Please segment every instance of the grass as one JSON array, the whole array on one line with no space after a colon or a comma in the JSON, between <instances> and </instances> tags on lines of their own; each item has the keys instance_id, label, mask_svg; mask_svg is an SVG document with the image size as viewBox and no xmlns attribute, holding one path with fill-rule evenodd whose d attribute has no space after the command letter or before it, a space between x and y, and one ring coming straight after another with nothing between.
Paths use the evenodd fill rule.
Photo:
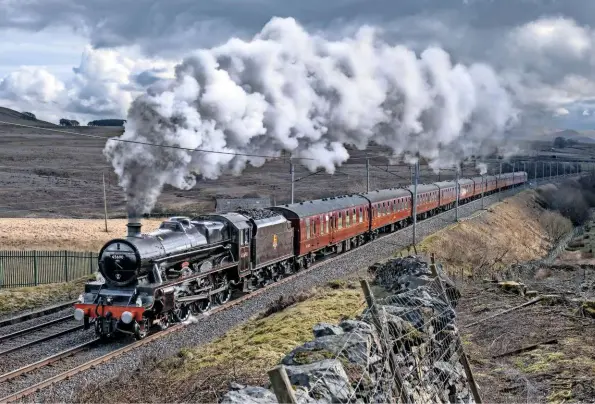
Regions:
<instances>
[{"instance_id":1,"label":"grass","mask_svg":"<svg viewBox=\"0 0 595 404\"><path fill-rule=\"evenodd\" d=\"M489 208L486 212L469 220L454 224L427 237L418 246L418 252L424 254L434 253L437 260L443 263L451 273L482 276L495 272L513 263L537 259L546 255L553 242L552 233L543 219L544 209L536 204L534 191L525 191ZM557 221L562 218L558 213L548 212L548 217Z\"/></svg>"},{"instance_id":2,"label":"grass","mask_svg":"<svg viewBox=\"0 0 595 404\"><path fill-rule=\"evenodd\" d=\"M105 232L104 219L50 219L28 218L0 218L0 226L3 230L0 234L0 244L3 250L58 250L81 251L98 251L104 243L113 238L125 236L127 231L127 219L108 219L108 228L109 232ZM162 221L161 219L144 219L142 231L146 232L156 229Z\"/></svg>"},{"instance_id":3,"label":"grass","mask_svg":"<svg viewBox=\"0 0 595 404\"><path fill-rule=\"evenodd\" d=\"M184 378L206 367L249 363L250 368L257 372L264 372L270 367L276 364L293 348L313 339L312 327L319 322L337 323L344 318L350 318L360 313L364 306L363 294L359 288L349 288L349 283L343 288L338 288L335 283L332 287L326 287L314 292L311 298L263 318L255 318L232 330L220 338L205 346L181 350L180 356L184 359L182 366L175 364L175 378Z\"/></svg>"},{"instance_id":4,"label":"grass","mask_svg":"<svg viewBox=\"0 0 595 404\"><path fill-rule=\"evenodd\" d=\"M49 305L75 299L82 293L84 283L91 278L87 276L71 282L49 284L32 287L28 287L0 290L0 315L8 315L19 311L38 308Z\"/></svg>"}]
</instances>

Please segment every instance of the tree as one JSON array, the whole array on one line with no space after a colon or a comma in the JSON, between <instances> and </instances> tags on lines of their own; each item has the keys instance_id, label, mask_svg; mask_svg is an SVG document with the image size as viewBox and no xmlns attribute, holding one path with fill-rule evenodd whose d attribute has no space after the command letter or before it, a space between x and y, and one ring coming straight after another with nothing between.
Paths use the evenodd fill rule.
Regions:
<instances>
[{"instance_id":1,"label":"tree","mask_svg":"<svg viewBox=\"0 0 595 404\"><path fill-rule=\"evenodd\" d=\"M72 120L70 121L71 125L72 126L78 126L81 124L76 120Z\"/></svg>"},{"instance_id":2,"label":"tree","mask_svg":"<svg viewBox=\"0 0 595 404\"><path fill-rule=\"evenodd\" d=\"M566 139L562 137L556 137L554 140L554 147L559 148L565 148L568 144Z\"/></svg>"},{"instance_id":3,"label":"tree","mask_svg":"<svg viewBox=\"0 0 595 404\"><path fill-rule=\"evenodd\" d=\"M119 127L124 126L124 123L126 123L126 120L118 119L103 119L101 120L95 120L88 123L88 126L108 126Z\"/></svg>"},{"instance_id":4,"label":"tree","mask_svg":"<svg viewBox=\"0 0 595 404\"><path fill-rule=\"evenodd\" d=\"M72 122L70 120L63 118L59 120L59 122L61 126L72 126Z\"/></svg>"},{"instance_id":5,"label":"tree","mask_svg":"<svg viewBox=\"0 0 595 404\"><path fill-rule=\"evenodd\" d=\"M23 119L31 120L35 121L36 120L36 116L33 113L29 112L22 112L22 114L21 114Z\"/></svg>"}]
</instances>

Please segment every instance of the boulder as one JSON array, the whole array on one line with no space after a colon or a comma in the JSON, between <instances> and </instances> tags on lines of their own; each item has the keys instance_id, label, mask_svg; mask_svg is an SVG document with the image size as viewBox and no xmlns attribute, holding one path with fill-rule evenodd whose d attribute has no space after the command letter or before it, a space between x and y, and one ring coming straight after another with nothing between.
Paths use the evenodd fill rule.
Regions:
<instances>
[{"instance_id":1,"label":"boulder","mask_svg":"<svg viewBox=\"0 0 595 404\"><path fill-rule=\"evenodd\" d=\"M334 360L326 360L306 365L298 366L286 366L286 370L291 383L293 385L305 387L309 392L309 396L317 400L317 403L347 403L355 401L355 391L352 386L341 362L333 359Z\"/></svg>"},{"instance_id":2,"label":"boulder","mask_svg":"<svg viewBox=\"0 0 595 404\"><path fill-rule=\"evenodd\" d=\"M315 338L326 336L335 335L341 335L345 333L342 328L338 326L326 323L317 323L313 328L313 333Z\"/></svg>"},{"instance_id":3,"label":"boulder","mask_svg":"<svg viewBox=\"0 0 595 404\"><path fill-rule=\"evenodd\" d=\"M243 404L248 403L271 404L279 404L274 393L262 387L249 386L238 390L232 390L225 394L219 404Z\"/></svg>"},{"instance_id":4,"label":"boulder","mask_svg":"<svg viewBox=\"0 0 595 404\"><path fill-rule=\"evenodd\" d=\"M370 354L372 339L369 334L362 334L358 332L350 332L340 335L330 335L317 338L312 341L307 342L301 346L296 348L283 358L282 363L285 365L300 365L309 364L316 361L341 357L352 363L367 365Z\"/></svg>"},{"instance_id":5,"label":"boulder","mask_svg":"<svg viewBox=\"0 0 595 404\"><path fill-rule=\"evenodd\" d=\"M343 320L339 325L344 332L349 332L356 331L362 333L362 332L367 333L372 333L372 326L364 321L352 320Z\"/></svg>"}]
</instances>

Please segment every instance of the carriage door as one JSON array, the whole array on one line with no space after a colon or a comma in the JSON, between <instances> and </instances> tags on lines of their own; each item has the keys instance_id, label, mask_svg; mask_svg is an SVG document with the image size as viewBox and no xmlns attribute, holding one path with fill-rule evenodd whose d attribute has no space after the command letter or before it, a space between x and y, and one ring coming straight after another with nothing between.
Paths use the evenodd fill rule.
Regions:
<instances>
[{"instance_id":1,"label":"carriage door","mask_svg":"<svg viewBox=\"0 0 595 404\"><path fill-rule=\"evenodd\" d=\"M249 228L239 230L239 238L238 242L239 246L239 264L238 262L239 271L242 272L250 270L250 237L251 237Z\"/></svg>"}]
</instances>

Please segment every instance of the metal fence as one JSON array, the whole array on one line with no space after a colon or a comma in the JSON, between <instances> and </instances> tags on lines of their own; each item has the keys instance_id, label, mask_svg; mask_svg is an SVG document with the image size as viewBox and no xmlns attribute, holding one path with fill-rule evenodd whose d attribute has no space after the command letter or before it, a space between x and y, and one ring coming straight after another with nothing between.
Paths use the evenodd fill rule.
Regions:
<instances>
[{"instance_id":1,"label":"metal fence","mask_svg":"<svg viewBox=\"0 0 595 404\"><path fill-rule=\"evenodd\" d=\"M0 252L0 288L11 288L70 281L95 272L98 255L93 252L59 251L26 251L6 250Z\"/></svg>"}]
</instances>

